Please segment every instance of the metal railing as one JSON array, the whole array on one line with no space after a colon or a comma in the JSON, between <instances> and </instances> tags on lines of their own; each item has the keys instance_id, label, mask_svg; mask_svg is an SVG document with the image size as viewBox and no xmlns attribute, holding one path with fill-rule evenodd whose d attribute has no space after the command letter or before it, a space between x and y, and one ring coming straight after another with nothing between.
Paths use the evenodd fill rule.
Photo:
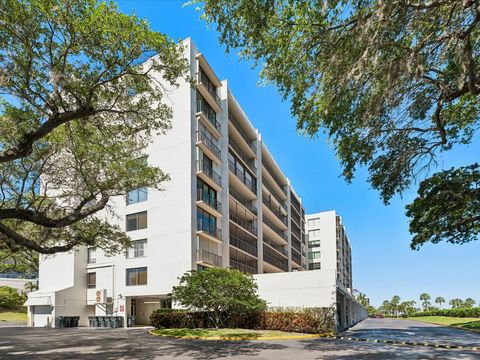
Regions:
<instances>
[{"instance_id":1,"label":"metal railing","mask_svg":"<svg viewBox=\"0 0 480 360\"><path fill-rule=\"evenodd\" d=\"M292 248L296 250L300 253L302 252L301 249L301 242L293 237L291 239L291 244Z\"/></svg>"},{"instance_id":2,"label":"metal railing","mask_svg":"<svg viewBox=\"0 0 480 360\"><path fill-rule=\"evenodd\" d=\"M288 259L284 258L281 256L273 253L271 249L264 245L264 250L263 257L264 261L281 269L285 271L288 271Z\"/></svg>"},{"instance_id":3,"label":"metal railing","mask_svg":"<svg viewBox=\"0 0 480 360\"><path fill-rule=\"evenodd\" d=\"M256 174L257 170L256 166L254 164L254 160L248 157L243 151L240 147L233 139L229 138L229 144L238 155L250 169L252 171Z\"/></svg>"},{"instance_id":4,"label":"metal railing","mask_svg":"<svg viewBox=\"0 0 480 360\"><path fill-rule=\"evenodd\" d=\"M197 82L200 84L204 85L207 90L209 93L215 100L220 106L220 101L221 101L217 93L217 88L210 79L204 72L201 68L200 70L197 74Z\"/></svg>"},{"instance_id":5,"label":"metal railing","mask_svg":"<svg viewBox=\"0 0 480 360\"><path fill-rule=\"evenodd\" d=\"M216 157L220 159L221 157L221 151L215 144L206 134L204 131L197 131L197 142L201 142L209 149L213 152Z\"/></svg>"},{"instance_id":6,"label":"metal railing","mask_svg":"<svg viewBox=\"0 0 480 360\"><path fill-rule=\"evenodd\" d=\"M264 204L270 209L280 221L286 225L288 225L288 223L287 216L281 212L280 207L281 209L280 205L276 206L274 205L269 197L264 194L262 194L263 205Z\"/></svg>"},{"instance_id":7,"label":"metal railing","mask_svg":"<svg viewBox=\"0 0 480 360\"><path fill-rule=\"evenodd\" d=\"M278 192L274 190L270 184L269 184L267 180L266 182L264 176L262 179L262 183L270 193L284 209L288 211L288 208L284 201L278 198L277 194Z\"/></svg>"},{"instance_id":8,"label":"metal railing","mask_svg":"<svg viewBox=\"0 0 480 360\"><path fill-rule=\"evenodd\" d=\"M235 223L246 230L255 235L259 234L258 233L258 229L254 222L252 221L248 221L243 219L238 216L234 212L230 211L229 214L229 218Z\"/></svg>"},{"instance_id":9,"label":"metal railing","mask_svg":"<svg viewBox=\"0 0 480 360\"><path fill-rule=\"evenodd\" d=\"M239 249L244 251L254 256L258 256L258 251L257 247L253 245L233 234L230 234L230 245L234 246Z\"/></svg>"},{"instance_id":10,"label":"metal railing","mask_svg":"<svg viewBox=\"0 0 480 360\"><path fill-rule=\"evenodd\" d=\"M219 240L222 240L222 236L221 229L217 228L216 225L203 220L204 219L197 219L197 231L202 231L209 234L210 235Z\"/></svg>"},{"instance_id":11,"label":"metal railing","mask_svg":"<svg viewBox=\"0 0 480 360\"><path fill-rule=\"evenodd\" d=\"M292 253L291 251L292 256L292 260L296 262L297 264L301 264L301 255L292 248Z\"/></svg>"},{"instance_id":12,"label":"metal railing","mask_svg":"<svg viewBox=\"0 0 480 360\"><path fill-rule=\"evenodd\" d=\"M256 270L258 269L253 267L237 261L233 259L230 259L230 267L237 269L243 272L254 274L256 274L258 270Z\"/></svg>"},{"instance_id":13,"label":"metal railing","mask_svg":"<svg viewBox=\"0 0 480 360\"><path fill-rule=\"evenodd\" d=\"M197 98L196 105L197 103L196 107L197 113L201 112L205 115L208 120L214 127L218 132L221 132L221 128L220 124L216 119L216 113L210 106L203 98L198 92L196 96L201 98Z\"/></svg>"},{"instance_id":14,"label":"metal railing","mask_svg":"<svg viewBox=\"0 0 480 360\"><path fill-rule=\"evenodd\" d=\"M222 257L216 254L203 249L201 249L197 251L197 261L201 261L215 266L222 266Z\"/></svg>"},{"instance_id":15,"label":"metal railing","mask_svg":"<svg viewBox=\"0 0 480 360\"><path fill-rule=\"evenodd\" d=\"M285 185L281 185L282 183L282 182L276 175L272 168L266 162L262 161L262 164L266 169L285 195L288 196L288 192Z\"/></svg>"},{"instance_id":16,"label":"metal railing","mask_svg":"<svg viewBox=\"0 0 480 360\"><path fill-rule=\"evenodd\" d=\"M230 160L228 162L228 166L231 171L254 193L256 194L256 182L252 182L251 180L247 179L245 175L237 166L235 166L237 165Z\"/></svg>"},{"instance_id":17,"label":"metal railing","mask_svg":"<svg viewBox=\"0 0 480 360\"><path fill-rule=\"evenodd\" d=\"M233 125L238 132L239 132L241 136L250 148L256 153L257 151L257 149L253 142L250 138L246 132L240 124L235 118L229 116L229 120Z\"/></svg>"},{"instance_id":18,"label":"metal railing","mask_svg":"<svg viewBox=\"0 0 480 360\"><path fill-rule=\"evenodd\" d=\"M230 195L237 201L244 206L250 211L257 216L258 212L257 208L253 205L251 201L249 201L242 196L238 191L233 188L230 187L229 190Z\"/></svg>"},{"instance_id":19,"label":"metal railing","mask_svg":"<svg viewBox=\"0 0 480 360\"><path fill-rule=\"evenodd\" d=\"M287 234L283 231L279 230L273 223L272 221L264 217L263 218L263 222L276 233L286 241L288 242L288 238Z\"/></svg>"},{"instance_id":20,"label":"metal railing","mask_svg":"<svg viewBox=\"0 0 480 360\"><path fill-rule=\"evenodd\" d=\"M222 185L222 179L220 175L216 173L210 165L206 162L202 160L198 160L197 163L197 171L201 171L203 172L217 184L220 186Z\"/></svg>"},{"instance_id":21,"label":"metal railing","mask_svg":"<svg viewBox=\"0 0 480 360\"><path fill-rule=\"evenodd\" d=\"M268 244L268 245L284 255L288 257L288 250L284 247L280 245L277 244L264 235L263 238L264 243Z\"/></svg>"},{"instance_id":22,"label":"metal railing","mask_svg":"<svg viewBox=\"0 0 480 360\"><path fill-rule=\"evenodd\" d=\"M222 210L222 204L217 200L211 197L209 193L201 190L202 189L197 189L197 201L202 201L208 205L219 212L223 211Z\"/></svg>"}]
</instances>

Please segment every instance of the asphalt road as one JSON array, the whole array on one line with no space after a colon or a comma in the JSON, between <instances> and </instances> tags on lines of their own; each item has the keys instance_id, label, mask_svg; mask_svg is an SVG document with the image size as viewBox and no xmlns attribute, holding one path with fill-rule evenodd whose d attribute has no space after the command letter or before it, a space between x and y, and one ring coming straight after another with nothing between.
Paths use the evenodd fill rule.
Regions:
<instances>
[{"instance_id":1,"label":"asphalt road","mask_svg":"<svg viewBox=\"0 0 480 360\"><path fill-rule=\"evenodd\" d=\"M480 359L480 352L461 350L451 350L422 347L404 346L331 339L316 339L269 341L196 341L155 337L149 335L146 329L102 329L80 328L58 329L8 328L0 328L0 359L100 359L104 360L123 359L145 360L150 359L178 359L201 360L226 359L297 360L322 359L326 360L335 359L357 360L374 359ZM359 325L352 331L362 331L375 326L387 327L385 323L367 321Z\"/></svg>"}]
</instances>

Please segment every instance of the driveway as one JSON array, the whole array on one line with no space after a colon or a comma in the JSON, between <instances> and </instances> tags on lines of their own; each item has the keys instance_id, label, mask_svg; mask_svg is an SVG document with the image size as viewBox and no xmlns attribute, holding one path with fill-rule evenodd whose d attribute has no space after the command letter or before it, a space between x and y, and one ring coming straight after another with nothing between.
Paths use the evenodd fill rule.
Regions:
<instances>
[{"instance_id":1,"label":"driveway","mask_svg":"<svg viewBox=\"0 0 480 360\"><path fill-rule=\"evenodd\" d=\"M315 339L272 341L197 341L156 337L150 336L146 329L117 329L83 328L51 329L16 328L0 328L0 359L98 359L105 360L122 359L145 360L150 359L209 360L217 359L302 360L322 359L327 360L339 359L354 360L373 359L377 360L406 359L480 359L480 352L391 345L331 339Z\"/></svg>"},{"instance_id":2,"label":"driveway","mask_svg":"<svg viewBox=\"0 0 480 360\"><path fill-rule=\"evenodd\" d=\"M480 333L477 333L422 322L399 319L366 319L346 332L345 335L353 337L382 340L387 340L442 344L448 344L462 346L469 346L480 347Z\"/></svg>"}]
</instances>

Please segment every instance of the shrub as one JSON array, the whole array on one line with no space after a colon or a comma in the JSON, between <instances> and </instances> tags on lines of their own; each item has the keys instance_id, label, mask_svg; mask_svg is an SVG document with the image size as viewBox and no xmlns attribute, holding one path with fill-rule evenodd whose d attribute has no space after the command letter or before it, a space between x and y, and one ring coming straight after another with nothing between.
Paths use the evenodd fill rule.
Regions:
<instances>
[{"instance_id":1,"label":"shrub","mask_svg":"<svg viewBox=\"0 0 480 360\"><path fill-rule=\"evenodd\" d=\"M410 315L413 317L430 316L437 316L458 317L462 318L471 317L480 317L480 306L475 308L465 308L443 309L438 309L421 312L418 312Z\"/></svg>"},{"instance_id":2,"label":"shrub","mask_svg":"<svg viewBox=\"0 0 480 360\"><path fill-rule=\"evenodd\" d=\"M278 330L290 332L313 333L320 333L335 332L335 323L334 310L327 308L304 308L300 309L292 308L283 308L264 312L262 315L261 328L265 330Z\"/></svg>"},{"instance_id":3,"label":"shrub","mask_svg":"<svg viewBox=\"0 0 480 360\"><path fill-rule=\"evenodd\" d=\"M13 309L21 307L26 300L25 296L21 295L17 290L11 287L7 286L0 286L0 308L9 309Z\"/></svg>"},{"instance_id":4,"label":"shrub","mask_svg":"<svg viewBox=\"0 0 480 360\"><path fill-rule=\"evenodd\" d=\"M152 325L156 328L190 328L207 327L207 323L204 321L205 315L201 312L191 312L186 310L172 309L158 309L153 312L150 317Z\"/></svg>"}]
</instances>

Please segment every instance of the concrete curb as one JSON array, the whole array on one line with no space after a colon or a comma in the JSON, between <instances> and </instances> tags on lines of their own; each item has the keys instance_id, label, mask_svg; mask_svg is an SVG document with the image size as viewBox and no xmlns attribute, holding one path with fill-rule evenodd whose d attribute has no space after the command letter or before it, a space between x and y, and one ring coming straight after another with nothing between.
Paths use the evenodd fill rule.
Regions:
<instances>
[{"instance_id":1,"label":"concrete curb","mask_svg":"<svg viewBox=\"0 0 480 360\"><path fill-rule=\"evenodd\" d=\"M480 351L480 347L472 346L467 346L451 344L442 344L423 342L402 341L390 340L383 340L375 339L361 338L342 336L336 336L336 339L345 340L364 342L380 343L396 345L415 346L419 346L436 348L451 349L458 349L476 351Z\"/></svg>"},{"instance_id":2,"label":"concrete curb","mask_svg":"<svg viewBox=\"0 0 480 360\"><path fill-rule=\"evenodd\" d=\"M171 335L159 334L155 333L154 330L150 330L149 334L153 336L173 338L182 339L199 340L203 340L210 341L208 340L225 341L252 341L275 340L288 340L301 339L324 338L335 338L335 336L328 334L329 335L321 334L308 334L300 335L278 336L264 337L256 339L247 339L239 337L238 338L234 337L230 338L216 337L189 336L175 336Z\"/></svg>"}]
</instances>

